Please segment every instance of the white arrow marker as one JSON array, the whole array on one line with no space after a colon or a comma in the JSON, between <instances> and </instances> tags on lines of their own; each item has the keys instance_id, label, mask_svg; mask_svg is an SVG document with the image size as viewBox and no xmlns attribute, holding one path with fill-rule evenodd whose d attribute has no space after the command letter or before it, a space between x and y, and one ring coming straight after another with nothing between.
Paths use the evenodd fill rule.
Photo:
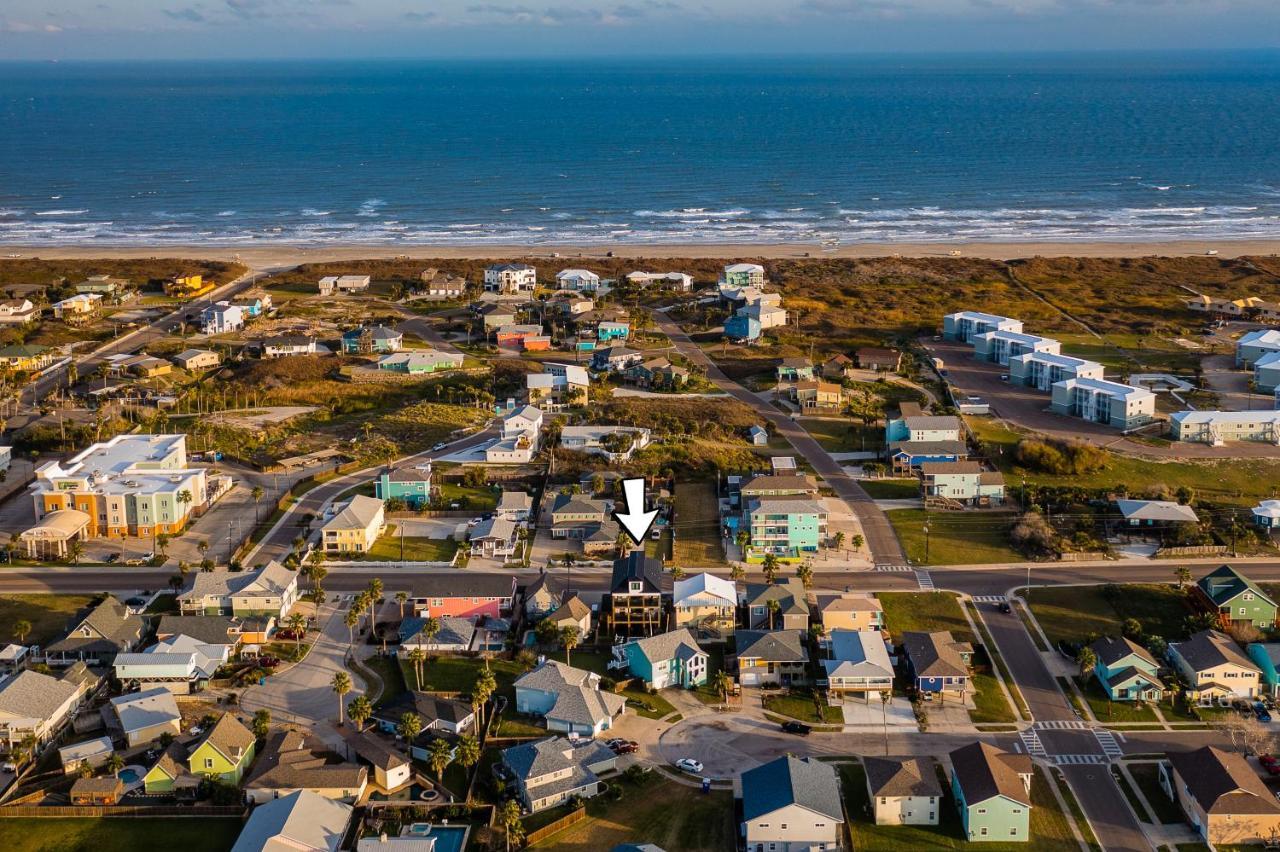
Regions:
<instances>
[{"instance_id":1,"label":"white arrow marker","mask_svg":"<svg viewBox=\"0 0 1280 852\"><path fill-rule=\"evenodd\" d=\"M613 516L637 546L642 544L658 513L657 510L644 511L644 480L639 478L623 480L623 489L627 510L625 514L614 509Z\"/></svg>"}]
</instances>

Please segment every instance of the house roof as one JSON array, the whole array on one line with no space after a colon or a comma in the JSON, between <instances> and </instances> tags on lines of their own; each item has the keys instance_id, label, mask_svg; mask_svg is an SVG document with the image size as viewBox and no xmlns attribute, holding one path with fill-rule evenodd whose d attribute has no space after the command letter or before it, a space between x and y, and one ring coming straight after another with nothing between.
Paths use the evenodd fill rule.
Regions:
<instances>
[{"instance_id":1,"label":"house roof","mask_svg":"<svg viewBox=\"0 0 1280 852\"><path fill-rule=\"evenodd\" d=\"M814 479L806 474L770 474L761 473L753 476L741 485L739 489L740 494L748 496L768 492L792 491L804 494L817 494L818 486Z\"/></svg>"},{"instance_id":2,"label":"house roof","mask_svg":"<svg viewBox=\"0 0 1280 852\"><path fill-rule=\"evenodd\" d=\"M142 635L143 623L141 617L130 613L125 605L111 595L107 596L99 603L61 639L51 644L47 650L56 651L70 651L82 649L119 650L130 646ZM89 628L90 636L84 636L82 631Z\"/></svg>"},{"instance_id":3,"label":"house roof","mask_svg":"<svg viewBox=\"0 0 1280 852\"><path fill-rule=\"evenodd\" d=\"M1228 636L1216 630L1205 630L1193 635L1185 641L1177 643L1170 643L1170 647L1195 671L1201 671L1225 664L1230 664L1258 672L1258 666L1242 653L1234 641Z\"/></svg>"},{"instance_id":4,"label":"house roof","mask_svg":"<svg viewBox=\"0 0 1280 852\"><path fill-rule=\"evenodd\" d=\"M243 786L253 789L358 789L368 776L365 767L347 762L330 763L308 739L303 733L293 730L275 732L269 735L261 755L255 762L253 770Z\"/></svg>"},{"instance_id":5,"label":"house roof","mask_svg":"<svg viewBox=\"0 0 1280 852\"><path fill-rule=\"evenodd\" d=\"M957 643L949 631L927 632L908 631L903 634L903 644L916 676L930 677L947 676L966 676L968 671L957 645L962 647L968 643Z\"/></svg>"},{"instance_id":6,"label":"house roof","mask_svg":"<svg viewBox=\"0 0 1280 852\"><path fill-rule=\"evenodd\" d=\"M436 618L437 631L430 639L421 631L428 619L416 617L407 618L402 621L399 630L402 644L422 644L442 646L461 646L469 648L475 633L475 625L469 619L450 616Z\"/></svg>"},{"instance_id":7,"label":"house roof","mask_svg":"<svg viewBox=\"0 0 1280 852\"><path fill-rule=\"evenodd\" d=\"M336 850L343 838L352 814L352 807L304 789L283 796L255 807L230 852L284 852L288 850Z\"/></svg>"},{"instance_id":8,"label":"house roof","mask_svg":"<svg viewBox=\"0 0 1280 852\"><path fill-rule=\"evenodd\" d=\"M907 429L912 430L957 431L961 428L959 418L949 415L921 415L901 417Z\"/></svg>"},{"instance_id":9,"label":"house roof","mask_svg":"<svg viewBox=\"0 0 1280 852\"><path fill-rule=\"evenodd\" d=\"M297 575L274 559L261 568L251 571L236 572L224 571L198 572L194 574L193 587L179 596L179 600L201 600L207 597L223 597L236 595L282 597L289 588L297 583Z\"/></svg>"},{"instance_id":10,"label":"house roof","mask_svg":"<svg viewBox=\"0 0 1280 852\"><path fill-rule=\"evenodd\" d=\"M118 696L110 700L125 732L138 731L150 727L182 719L173 693L166 688L158 687L149 690Z\"/></svg>"},{"instance_id":11,"label":"house roof","mask_svg":"<svg viewBox=\"0 0 1280 852\"><path fill-rule=\"evenodd\" d=\"M410 761L406 756L393 748L389 742L367 731L348 736L345 741L350 744L357 755L378 768L388 771L404 766L409 765Z\"/></svg>"},{"instance_id":12,"label":"house roof","mask_svg":"<svg viewBox=\"0 0 1280 852\"><path fill-rule=\"evenodd\" d=\"M1280 804L1241 754L1221 750L1211 745L1192 751L1173 751L1168 753L1168 760L1199 805L1210 815L1244 814L1280 814Z\"/></svg>"},{"instance_id":13,"label":"house roof","mask_svg":"<svg viewBox=\"0 0 1280 852\"><path fill-rule=\"evenodd\" d=\"M324 525L323 529L366 529L374 522L384 505L382 500L364 495L355 495L348 502L343 509Z\"/></svg>"},{"instance_id":14,"label":"house roof","mask_svg":"<svg viewBox=\"0 0 1280 852\"><path fill-rule=\"evenodd\" d=\"M1030 756L1025 754L1010 754L984 742L976 742L950 752L954 776L958 781L964 795L966 804L971 806L998 796L1002 796L1030 807L1032 803L1020 775L1032 773L1032 764Z\"/></svg>"},{"instance_id":15,"label":"house roof","mask_svg":"<svg viewBox=\"0 0 1280 852\"><path fill-rule=\"evenodd\" d=\"M575 593L566 598L556 610L546 617L554 623L569 620L577 623L592 613L590 607Z\"/></svg>"},{"instance_id":16,"label":"house roof","mask_svg":"<svg viewBox=\"0 0 1280 852\"><path fill-rule=\"evenodd\" d=\"M1169 501L1117 499L1114 504L1126 520L1145 520L1167 522L1183 522L1198 523L1198 517L1192 507Z\"/></svg>"},{"instance_id":17,"label":"house roof","mask_svg":"<svg viewBox=\"0 0 1280 852\"><path fill-rule=\"evenodd\" d=\"M968 454L968 446L964 441L956 440L928 441L920 441L898 440L889 443L890 455L926 456L931 455L953 455L964 456Z\"/></svg>"},{"instance_id":18,"label":"house roof","mask_svg":"<svg viewBox=\"0 0 1280 852\"><path fill-rule=\"evenodd\" d=\"M231 631L238 630L241 624L241 620L228 616L178 615L162 615L157 628L157 636L182 635L189 636L198 642L206 644L237 644L238 637L231 635Z\"/></svg>"},{"instance_id":19,"label":"house roof","mask_svg":"<svg viewBox=\"0 0 1280 852\"><path fill-rule=\"evenodd\" d=\"M373 715L377 718L397 721L406 712L413 712L422 718L425 727L439 720L457 725L467 721L475 712L468 702L443 698L417 691L408 691L401 694L393 701L377 709Z\"/></svg>"},{"instance_id":20,"label":"house roof","mask_svg":"<svg viewBox=\"0 0 1280 852\"><path fill-rule=\"evenodd\" d=\"M475 527L470 536L471 541L490 539L505 542L513 540L516 534L517 526L515 521L495 514L492 518L482 521Z\"/></svg>"},{"instance_id":21,"label":"house roof","mask_svg":"<svg viewBox=\"0 0 1280 852\"><path fill-rule=\"evenodd\" d=\"M608 758L614 754L602 743L592 741L576 748L566 737L554 736L514 746L502 751L502 760L518 777L524 780Z\"/></svg>"},{"instance_id":22,"label":"house roof","mask_svg":"<svg viewBox=\"0 0 1280 852\"><path fill-rule=\"evenodd\" d=\"M1227 603L1247 591L1275 607L1275 601L1262 588L1231 566L1223 565L1203 577L1197 582L1197 586L1215 603L1221 605Z\"/></svg>"},{"instance_id":23,"label":"house roof","mask_svg":"<svg viewBox=\"0 0 1280 852\"><path fill-rule=\"evenodd\" d=\"M797 805L838 822L844 821L836 772L830 765L814 760L784 756L742 773L741 778L743 809L743 820L749 821L791 805Z\"/></svg>"},{"instance_id":24,"label":"house roof","mask_svg":"<svg viewBox=\"0 0 1280 852\"><path fill-rule=\"evenodd\" d=\"M863 760L868 785L872 797L942 796L942 789L932 761L917 757L895 758L881 758L867 756Z\"/></svg>"},{"instance_id":25,"label":"house roof","mask_svg":"<svg viewBox=\"0 0 1280 852\"><path fill-rule=\"evenodd\" d=\"M700 573L674 582L673 602L676 607L716 606L737 606L737 593L736 586L733 582L709 573Z\"/></svg>"},{"instance_id":26,"label":"house roof","mask_svg":"<svg viewBox=\"0 0 1280 852\"><path fill-rule=\"evenodd\" d=\"M633 551L623 558L614 560L610 588L614 592L626 592L628 583L637 580L642 581L642 591L646 593L658 593L662 591L662 579L663 571L661 561L651 557L640 551Z\"/></svg>"},{"instance_id":27,"label":"house roof","mask_svg":"<svg viewBox=\"0 0 1280 852\"><path fill-rule=\"evenodd\" d=\"M1109 667L1130 655L1134 655L1156 668L1159 664L1146 649L1126 637L1121 636L1116 638L1108 637L1099 638L1090 646L1099 662Z\"/></svg>"},{"instance_id":28,"label":"house roof","mask_svg":"<svg viewBox=\"0 0 1280 852\"><path fill-rule=\"evenodd\" d=\"M57 710L77 693L78 689L74 683L30 670L24 670L0 686L0 713L9 714L18 718L54 720Z\"/></svg>"},{"instance_id":29,"label":"house roof","mask_svg":"<svg viewBox=\"0 0 1280 852\"><path fill-rule=\"evenodd\" d=\"M884 610L877 597L869 593L820 594L816 598L817 607L821 613L855 612L879 612Z\"/></svg>"},{"instance_id":30,"label":"house roof","mask_svg":"<svg viewBox=\"0 0 1280 852\"><path fill-rule=\"evenodd\" d=\"M802 630L778 630L772 631L740 630L736 632L737 654L738 658L752 658L775 662L803 662L808 660L808 655L804 647Z\"/></svg>"},{"instance_id":31,"label":"house roof","mask_svg":"<svg viewBox=\"0 0 1280 852\"><path fill-rule=\"evenodd\" d=\"M745 584L744 602L749 607L766 606L769 600L778 600L781 607L779 611L780 615L797 614L809 614L805 591L801 582L795 579L789 579L783 582L771 584L749 583Z\"/></svg>"},{"instance_id":32,"label":"house roof","mask_svg":"<svg viewBox=\"0 0 1280 852\"><path fill-rule=\"evenodd\" d=\"M879 632L837 629L832 631L829 637L832 658L820 661L829 676L838 677L871 676L892 678L894 671L885 643Z\"/></svg>"},{"instance_id":33,"label":"house roof","mask_svg":"<svg viewBox=\"0 0 1280 852\"><path fill-rule=\"evenodd\" d=\"M633 645L653 664L676 658L689 659L704 653L689 630L685 627L675 630L643 638L632 640L626 644Z\"/></svg>"},{"instance_id":34,"label":"house roof","mask_svg":"<svg viewBox=\"0 0 1280 852\"><path fill-rule=\"evenodd\" d=\"M983 469L982 464L976 461L960 460L956 461L927 461L922 463L920 467L922 473L926 476L944 474L968 474L981 473Z\"/></svg>"},{"instance_id":35,"label":"house roof","mask_svg":"<svg viewBox=\"0 0 1280 852\"><path fill-rule=\"evenodd\" d=\"M513 596L516 582L513 575L455 572L414 577L410 580L412 587L412 595L416 598L496 597L507 598Z\"/></svg>"},{"instance_id":36,"label":"house roof","mask_svg":"<svg viewBox=\"0 0 1280 852\"><path fill-rule=\"evenodd\" d=\"M206 744L212 747L234 764L238 763L246 752L254 745L255 738L252 732L246 727L231 713L224 713L204 735L200 742L192 748L192 752Z\"/></svg>"},{"instance_id":37,"label":"house roof","mask_svg":"<svg viewBox=\"0 0 1280 852\"><path fill-rule=\"evenodd\" d=\"M70 794L73 798L79 795L92 794L117 794L123 791L123 781L115 775L110 775L98 777L79 778L74 782L70 790Z\"/></svg>"},{"instance_id":38,"label":"house roof","mask_svg":"<svg viewBox=\"0 0 1280 852\"><path fill-rule=\"evenodd\" d=\"M576 494L561 494L556 495L552 507L552 513L579 514L604 514L608 512L608 504L602 499Z\"/></svg>"}]
</instances>

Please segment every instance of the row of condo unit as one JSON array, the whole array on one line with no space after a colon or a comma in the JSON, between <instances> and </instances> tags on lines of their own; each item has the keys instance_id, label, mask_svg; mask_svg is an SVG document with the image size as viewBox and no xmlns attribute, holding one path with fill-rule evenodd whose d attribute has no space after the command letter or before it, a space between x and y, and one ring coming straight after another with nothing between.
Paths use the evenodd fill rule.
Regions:
<instances>
[{"instance_id":1,"label":"row of condo unit","mask_svg":"<svg viewBox=\"0 0 1280 852\"><path fill-rule=\"evenodd\" d=\"M1055 339L1024 333L1022 320L974 311L961 311L943 317L943 338L972 344L976 358L1009 367L1009 383L1051 393L1051 408L1054 412L1116 427L1126 432L1137 429L1155 420L1155 394L1149 389L1106 380L1103 375L1104 367L1098 363L1061 354L1061 343Z\"/></svg>"},{"instance_id":2,"label":"row of condo unit","mask_svg":"<svg viewBox=\"0 0 1280 852\"><path fill-rule=\"evenodd\" d=\"M626 343L632 336L632 328L628 312L622 308L599 306L589 297L567 291L543 302L530 302L522 304L491 298L478 300L471 305L471 310L487 337L491 337L499 348L529 351L548 351L557 346L573 352L595 352L601 345Z\"/></svg>"},{"instance_id":3,"label":"row of condo unit","mask_svg":"<svg viewBox=\"0 0 1280 852\"><path fill-rule=\"evenodd\" d=\"M1171 435L1177 440L1205 443L1215 446L1238 441L1261 442L1280 445L1280 331L1269 329L1247 332L1236 342L1235 363L1238 368L1252 371L1255 390L1273 395L1273 410L1226 411L1222 410L1191 410L1176 412L1170 416Z\"/></svg>"},{"instance_id":4,"label":"row of condo unit","mask_svg":"<svg viewBox=\"0 0 1280 852\"><path fill-rule=\"evenodd\" d=\"M487 266L484 272L484 291L505 294L533 293L538 287L538 275L536 267L522 263L503 263ZM587 269L572 268L559 271L556 275L554 289L576 292L607 292L616 282L602 278L599 274ZM687 273L634 271L623 277L629 286L641 288L656 286L669 288L688 293L693 287L693 277Z\"/></svg>"}]
</instances>

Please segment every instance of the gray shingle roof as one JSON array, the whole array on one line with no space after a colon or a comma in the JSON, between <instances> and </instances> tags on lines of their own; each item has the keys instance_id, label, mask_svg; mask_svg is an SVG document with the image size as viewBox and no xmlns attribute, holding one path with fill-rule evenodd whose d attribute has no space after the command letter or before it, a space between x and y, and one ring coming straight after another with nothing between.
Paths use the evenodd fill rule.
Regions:
<instances>
[{"instance_id":1,"label":"gray shingle roof","mask_svg":"<svg viewBox=\"0 0 1280 852\"><path fill-rule=\"evenodd\" d=\"M827 764L812 760L785 756L744 772L741 777L744 820L753 820L787 806L795 804L838 822L843 822L839 785L835 770Z\"/></svg>"},{"instance_id":2,"label":"gray shingle roof","mask_svg":"<svg viewBox=\"0 0 1280 852\"><path fill-rule=\"evenodd\" d=\"M803 632L796 630L758 631L754 630L740 630L736 632L737 654L739 658L755 658L773 662L801 662L809 660L803 642Z\"/></svg>"},{"instance_id":3,"label":"gray shingle roof","mask_svg":"<svg viewBox=\"0 0 1280 852\"><path fill-rule=\"evenodd\" d=\"M24 670L0 687L0 711L22 718L52 720L58 708L74 696L78 690L76 684L30 670Z\"/></svg>"},{"instance_id":4,"label":"gray shingle roof","mask_svg":"<svg viewBox=\"0 0 1280 852\"><path fill-rule=\"evenodd\" d=\"M1255 671L1260 671L1256 665L1240 651L1239 646L1228 636L1218 631L1206 630L1195 634L1183 642L1171 643L1171 647L1195 670L1199 671L1225 664L1233 664Z\"/></svg>"},{"instance_id":5,"label":"gray shingle roof","mask_svg":"<svg viewBox=\"0 0 1280 852\"><path fill-rule=\"evenodd\" d=\"M703 652L691 633L686 627L649 637L633 640L630 644L634 644L649 661L655 663L679 657L683 659Z\"/></svg>"},{"instance_id":6,"label":"gray shingle roof","mask_svg":"<svg viewBox=\"0 0 1280 852\"><path fill-rule=\"evenodd\" d=\"M367 768L351 763L330 763L313 748L303 733L291 730L272 733L268 738L262 754L255 763L251 774L244 787L254 789L359 789L367 777Z\"/></svg>"},{"instance_id":7,"label":"gray shingle roof","mask_svg":"<svg viewBox=\"0 0 1280 852\"><path fill-rule=\"evenodd\" d=\"M1010 754L986 743L977 742L950 752L954 772L964 793L966 803L971 806L997 796L1003 796L1030 807L1032 802L1020 775L1032 773L1031 757L1025 754Z\"/></svg>"},{"instance_id":8,"label":"gray shingle roof","mask_svg":"<svg viewBox=\"0 0 1280 852\"><path fill-rule=\"evenodd\" d=\"M893 759L887 758L865 757L863 761L871 797L942 796L942 789L932 761L915 757Z\"/></svg>"},{"instance_id":9,"label":"gray shingle roof","mask_svg":"<svg viewBox=\"0 0 1280 852\"><path fill-rule=\"evenodd\" d=\"M1144 648L1125 637L1121 636L1117 638L1103 637L1095 641L1091 646L1098 661L1109 667L1120 660L1132 654L1138 657L1153 666L1159 666L1153 656Z\"/></svg>"},{"instance_id":10,"label":"gray shingle roof","mask_svg":"<svg viewBox=\"0 0 1280 852\"><path fill-rule=\"evenodd\" d=\"M1240 814L1280 814L1280 805L1242 755L1223 751L1214 747L1206 746L1194 751L1184 752L1169 752L1168 759L1195 799L1207 813L1215 815Z\"/></svg>"},{"instance_id":11,"label":"gray shingle roof","mask_svg":"<svg viewBox=\"0 0 1280 852\"><path fill-rule=\"evenodd\" d=\"M916 676L923 677L957 677L967 675L968 669L955 645L957 644L949 631L927 632L916 632L912 631L903 633L903 645Z\"/></svg>"},{"instance_id":12,"label":"gray shingle roof","mask_svg":"<svg viewBox=\"0 0 1280 852\"><path fill-rule=\"evenodd\" d=\"M351 807L307 790L300 790L256 807L242 830L231 852L274 852L286 849L306 849L335 850L341 842L352 814Z\"/></svg>"},{"instance_id":13,"label":"gray shingle roof","mask_svg":"<svg viewBox=\"0 0 1280 852\"><path fill-rule=\"evenodd\" d=\"M781 615L796 614L809 614L809 608L805 598L805 590L799 580L789 580L782 583L768 584L747 583L745 587L745 604L749 607L767 605L769 600L778 600L781 607L779 611Z\"/></svg>"}]
</instances>

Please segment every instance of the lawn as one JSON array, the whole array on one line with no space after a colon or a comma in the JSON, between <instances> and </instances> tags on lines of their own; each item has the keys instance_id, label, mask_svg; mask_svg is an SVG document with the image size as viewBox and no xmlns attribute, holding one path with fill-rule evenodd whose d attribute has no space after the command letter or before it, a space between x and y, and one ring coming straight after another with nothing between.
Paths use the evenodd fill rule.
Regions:
<instances>
[{"instance_id":1,"label":"lawn","mask_svg":"<svg viewBox=\"0 0 1280 852\"><path fill-rule=\"evenodd\" d=\"M720 533L719 505L714 483L709 481L677 481L674 494L675 506L674 522L676 533L673 543L673 562L685 569L693 568L723 566L725 562Z\"/></svg>"},{"instance_id":2,"label":"lawn","mask_svg":"<svg viewBox=\"0 0 1280 852\"><path fill-rule=\"evenodd\" d=\"M1089 683L1081 689L1095 718L1102 722L1153 722L1157 721L1154 711L1149 707L1131 702L1116 702L1109 700L1096 678L1090 678Z\"/></svg>"},{"instance_id":3,"label":"lawn","mask_svg":"<svg viewBox=\"0 0 1280 852\"><path fill-rule=\"evenodd\" d=\"M32 625L31 632L25 636L25 644L38 644L43 646L60 637L76 613L88 607L95 598L85 595L28 594L24 595L6 595L0 598L0 641L6 642L15 638L14 625L23 619Z\"/></svg>"},{"instance_id":4,"label":"lawn","mask_svg":"<svg viewBox=\"0 0 1280 852\"><path fill-rule=\"evenodd\" d=\"M389 657L375 656L360 661L357 665L369 670L377 678L378 682L371 691L369 695L370 700L376 705L381 705L389 703L401 694L406 691L407 685L402 671L395 658Z\"/></svg>"},{"instance_id":5,"label":"lawn","mask_svg":"<svg viewBox=\"0 0 1280 852\"><path fill-rule=\"evenodd\" d=\"M7 852L130 852L160 846L192 852L225 852L232 847L243 825L239 818L177 818L17 818L0 820L0 839L4 842Z\"/></svg>"},{"instance_id":6,"label":"lawn","mask_svg":"<svg viewBox=\"0 0 1280 852\"><path fill-rule=\"evenodd\" d=\"M872 479L870 480L860 480L859 483L872 499L905 499L920 498L920 482L915 479Z\"/></svg>"},{"instance_id":7,"label":"lawn","mask_svg":"<svg viewBox=\"0 0 1280 852\"><path fill-rule=\"evenodd\" d=\"M1032 613L1051 642L1056 644L1060 639L1078 643L1092 636L1121 635L1123 620L1134 617L1142 626L1144 635L1155 635L1171 641L1185 637L1184 620L1189 613L1184 596L1172 585L1146 584L1127 584L1112 587L1115 594L1108 595L1106 585L1070 587L1033 588L1029 594Z\"/></svg>"},{"instance_id":8,"label":"lawn","mask_svg":"<svg viewBox=\"0 0 1280 852\"><path fill-rule=\"evenodd\" d=\"M1133 494L1141 494L1157 484L1174 491L1183 486L1190 488L1201 498L1242 507L1253 506L1261 499L1272 497L1272 484L1280 480L1280 461L1264 459L1234 459L1215 462L1160 462L1106 452L1107 461L1103 469L1080 475L1055 475L1026 470L1013 462L1012 449L1025 434L1010 429L1004 422L984 417L969 417L965 420L981 441L989 458L1005 474L1009 482L1025 478L1028 484L1066 487L1089 490L1111 490L1122 484Z\"/></svg>"},{"instance_id":9,"label":"lawn","mask_svg":"<svg viewBox=\"0 0 1280 852\"><path fill-rule=\"evenodd\" d=\"M837 453L869 451L880 451L883 447L884 427L865 426L850 419L827 419L802 417L797 420L798 424L828 452Z\"/></svg>"},{"instance_id":10,"label":"lawn","mask_svg":"<svg viewBox=\"0 0 1280 852\"><path fill-rule=\"evenodd\" d=\"M441 654L430 657L423 664L423 680L420 686L416 685L413 665L406 660L399 660L405 683L408 688L416 688L422 691L445 692L469 694L473 688L479 673L484 666L484 661L479 658ZM513 661L502 659L490 659L487 663L494 674L497 685L496 695L504 695L514 707L514 690L513 683L523 672L519 665Z\"/></svg>"},{"instance_id":11,"label":"lawn","mask_svg":"<svg viewBox=\"0 0 1280 852\"><path fill-rule=\"evenodd\" d=\"M638 783L622 778L612 782L622 788L622 800L615 802L602 795L587 801L588 818L544 840L533 848L557 850L561 852L595 852L612 848L624 843L650 843L669 852L718 852L733 848L736 843L732 794L726 790L703 794L685 786L664 779L656 773L651 773Z\"/></svg>"},{"instance_id":12,"label":"lawn","mask_svg":"<svg viewBox=\"0 0 1280 852\"><path fill-rule=\"evenodd\" d=\"M1017 516L1010 512L927 512L922 509L895 509L886 513L909 561L916 564L927 565L1006 563L1022 561L1026 558L1012 548L1007 536ZM926 519L929 525L929 534L923 532Z\"/></svg>"},{"instance_id":13,"label":"lawn","mask_svg":"<svg viewBox=\"0 0 1280 852\"><path fill-rule=\"evenodd\" d=\"M364 561L399 561L448 562L452 559L458 548L458 543L452 539L438 539L408 536L402 539L397 533L396 524L388 525L386 533L377 539L369 551L357 556Z\"/></svg>"},{"instance_id":14,"label":"lawn","mask_svg":"<svg viewBox=\"0 0 1280 852\"><path fill-rule=\"evenodd\" d=\"M973 642L977 641L965 617L958 598L951 592L878 592L877 596L884 611L885 622L895 643L901 642L902 634L909 631L931 631L950 630L957 640Z\"/></svg>"},{"instance_id":15,"label":"lawn","mask_svg":"<svg viewBox=\"0 0 1280 852\"><path fill-rule=\"evenodd\" d=\"M878 826L872 820L864 771L861 765L846 764L839 767L842 778L842 788L855 849L876 852L955 850L979 847L984 851L1009 852L1034 848L1038 852L1078 852L1079 847L1071 831L1069 817L1060 808L1042 768L1036 766L1032 787L1032 809L1030 821L1031 843L984 842L980 844L970 844L961 836L961 824L948 783L943 782L944 794L940 807L940 824L936 826Z\"/></svg>"},{"instance_id":16,"label":"lawn","mask_svg":"<svg viewBox=\"0 0 1280 852\"><path fill-rule=\"evenodd\" d=\"M809 723L822 724L843 724L844 720L842 708L829 706L824 702L815 703L812 693L801 691L794 691L786 694L768 696L764 698L764 708L774 713Z\"/></svg>"},{"instance_id":17,"label":"lawn","mask_svg":"<svg viewBox=\"0 0 1280 852\"><path fill-rule=\"evenodd\" d=\"M488 511L493 509L497 506L498 493L491 488L482 486L467 486L449 483L440 483L439 488L439 508L450 508L455 502L461 508L479 511Z\"/></svg>"},{"instance_id":18,"label":"lawn","mask_svg":"<svg viewBox=\"0 0 1280 852\"><path fill-rule=\"evenodd\" d=\"M1128 763L1127 767L1138 787L1146 798L1161 823L1178 824L1184 822L1179 808L1165 793L1159 784L1157 763Z\"/></svg>"},{"instance_id":19,"label":"lawn","mask_svg":"<svg viewBox=\"0 0 1280 852\"><path fill-rule=\"evenodd\" d=\"M641 684L623 690L618 693L627 698L629 709L641 716L654 719L662 718L675 712L675 707L663 697L662 693L650 694ZM629 676L625 671L607 669L607 662L611 656L608 652L583 650L573 652L570 656L570 662L573 667L591 671L619 682ZM709 669L708 676L714 676L716 669L713 664Z\"/></svg>"},{"instance_id":20,"label":"lawn","mask_svg":"<svg viewBox=\"0 0 1280 852\"><path fill-rule=\"evenodd\" d=\"M176 595L169 593L162 593L155 597L145 610L145 614L175 614L179 612L179 608Z\"/></svg>"}]
</instances>

